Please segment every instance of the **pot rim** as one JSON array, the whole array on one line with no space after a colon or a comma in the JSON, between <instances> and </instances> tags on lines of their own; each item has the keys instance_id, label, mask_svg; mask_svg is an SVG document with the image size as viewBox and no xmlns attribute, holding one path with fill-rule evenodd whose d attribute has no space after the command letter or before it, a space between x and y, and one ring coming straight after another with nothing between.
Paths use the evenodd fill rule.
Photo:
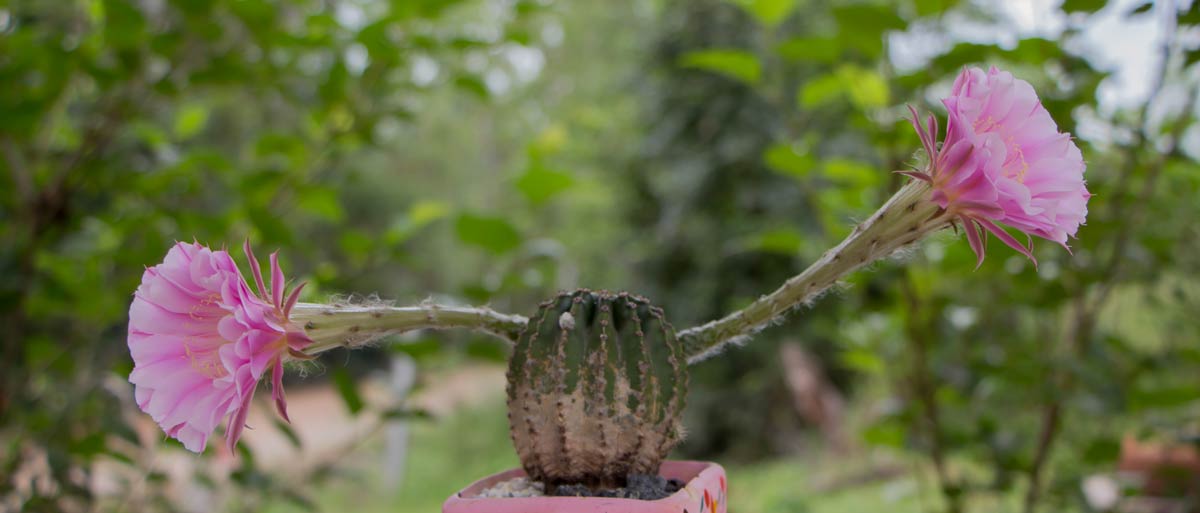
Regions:
<instances>
[{"instance_id":1,"label":"pot rim","mask_svg":"<svg viewBox=\"0 0 1200 513\"><path fill-rule=\"evenodd\" d=\"M477 497L478 493L500 482L527 475L522 468L514 468L484 477L453 494L443 503L442 513L461 513L493 510L498 511L518 510L530 513L551 513L591 506L601 506L603 510L622 509L626 511L663 511L666 507L682 512L684 507L702 497L706 499L712 496L714 505L719 502L721 512L725 509L725 472L722 466L714 462L683 460L667 460L661 465L658 474L669 479L678 479L686 483L684 487L671 495L657 500L599 497Z\"/></svg>"}]
</instances>

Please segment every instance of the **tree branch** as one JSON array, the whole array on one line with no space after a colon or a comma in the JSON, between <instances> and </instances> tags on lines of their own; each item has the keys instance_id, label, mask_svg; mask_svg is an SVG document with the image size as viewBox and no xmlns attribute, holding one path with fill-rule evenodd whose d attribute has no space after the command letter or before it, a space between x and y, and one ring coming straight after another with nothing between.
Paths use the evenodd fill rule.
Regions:
<instances>
[{"instance_id":1,"label":"tree branch","mask_svg":"<svg viewBox=\"0 0 1200 513\"><path fill-rule=\"evenodd\" d=\"M958 491L959 486L950 475L946 461L945 444L942 435L941 416L937 401L937 386L932 377L932 371L929 366L929 355L927 339L931 337L925 318L919 316L923 315L922 302L913 288L910 275L906 275L901 288L908 305L908 310L905 325L908 341L911 347L911 374L910 378L913 396L921 409L921 415L918 424L923 428L929 444L929 457L934 466L939 489L946 504L947 512L958 513L962 511L961 495Z\"/></svg>"},{"instance_id":2,"label":"tree branch","mask_svg":"<svg viewBox=\"0 0 1200 513\"><path fill-rule=\"evenodd\" d=\"M35 192L32 176L20 149L9 135L0 137L0 151L2 151L12 179L13 185L19 199L19 205L26 205L31 202Z\"/></svg>"}]
</instances>

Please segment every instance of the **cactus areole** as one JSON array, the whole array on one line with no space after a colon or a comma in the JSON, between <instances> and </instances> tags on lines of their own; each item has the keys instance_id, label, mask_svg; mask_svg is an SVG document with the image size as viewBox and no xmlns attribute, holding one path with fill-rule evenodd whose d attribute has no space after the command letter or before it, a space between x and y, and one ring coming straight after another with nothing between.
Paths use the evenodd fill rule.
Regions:
<instances>
[{"instance_id":1,"label":"cactus areole","mask_svg":"<svg viewBox=\"0 0 1200 513\"><path fill-rule=\"evenodd\" d=\"M637 295L576 289L543 303L520 335L508 367L508 414L513 442L524 469L531 478L546 483L548 490L563 484L581 484L596 488L624 486L628 474L656 474L663 459L682 437L680 418L687 391L687 363L682 345L661 310Z\"/></svg>"}]
</instances>

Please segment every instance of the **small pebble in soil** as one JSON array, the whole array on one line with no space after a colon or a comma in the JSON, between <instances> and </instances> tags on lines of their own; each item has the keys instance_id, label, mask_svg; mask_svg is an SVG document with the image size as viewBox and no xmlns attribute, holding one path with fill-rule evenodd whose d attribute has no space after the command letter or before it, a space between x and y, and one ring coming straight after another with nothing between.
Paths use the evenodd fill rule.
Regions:
<instances>
[{"instance_id":1,"label":"small pebble in soil","mask_svg":"<svg viewBox=\"0 0 1200 513\"><path fill-rule=\"evenodd\" d=\"M545 495L544 490L544 485L539 482L532 482L526 477L519 477L498 483L487 489L479 493L478 497L483 498L537 497L541 497Z\"/></svg>"}]
</instances>

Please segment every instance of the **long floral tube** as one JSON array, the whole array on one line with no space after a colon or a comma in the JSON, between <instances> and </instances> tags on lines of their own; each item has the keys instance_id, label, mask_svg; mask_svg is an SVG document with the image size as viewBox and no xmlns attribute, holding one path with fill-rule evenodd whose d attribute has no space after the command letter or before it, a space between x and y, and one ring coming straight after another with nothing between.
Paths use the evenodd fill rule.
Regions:
<instances>
[{"instance_id":1,"label":"long floral tube","mask_svg":"<svg viewBox=\"0 0 1200 513\"><path fill-rule=\"evenodd\" d=\"M292 310L292 320L304 328L305 332L314 342L301 352L311 356L339 347L356 348L382 337L420 329L468 328L492 334L510 342L515 341L528 321L526 317L500 313L485 307L450 306L427 303L416 306L401 307L385 306L344 306L304 303L298 303Z\"/></svg>"},{"instance_id":2,"label":"long floral tube","mask_svg":"<svg viewBox=\"0 0 1200 513\"><path fill-rule=\"evenodd\" d=\"M887 257L898 249L919 240L931 232L950 226L951 216L929 199L932 190L926 182L914 181L904 186L867 220L856 227L848 237L799 274L788 280L775 291L760 298L748 306L725 317L697 327L681 331L678 335L683 343L690 364L697 363L719 352L728 345L738 343L796 307L807 304L851 272L876 260Z\"/></svg>"}]
</instances>

